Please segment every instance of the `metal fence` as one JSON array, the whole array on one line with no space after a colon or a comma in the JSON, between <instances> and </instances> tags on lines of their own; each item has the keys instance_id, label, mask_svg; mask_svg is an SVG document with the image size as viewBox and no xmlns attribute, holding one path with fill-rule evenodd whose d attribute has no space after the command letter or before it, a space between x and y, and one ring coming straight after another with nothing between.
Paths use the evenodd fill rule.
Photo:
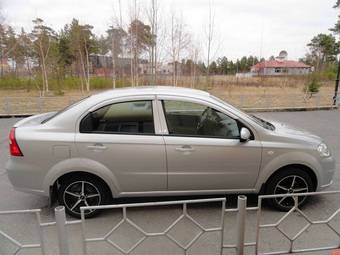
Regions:
<instances>
[{"instance_id":1,"label":"metal fence","mask_svg":"<svg viewBox=\"0 0 340 255\"><path fill-rule=\"evenodd\" d=\"M83 239L83 251L84 255L88 254L86 246L88 242L94 242L105 241L124 254L131 254L147 237L164 236L170 240L187 254L188 249L194 244L203 233L217 231L221 233L220 246L223 247L223 232L226 198L212 198L214 199L191 200L166 202L148 203L142 203L122 205L93 206L81 208L81 215ZM127 209L137 207L164 206L168 206L171 205L182 205L182 214L175 220L162 232L148 232L144 230L129 218L127 214ZM117 224L107 233L103 236L98 238L86 238L86 221L84 215L84 210L94 210L97 209L105 210L112 209L122 209L123 215L123 219ZM214 202L221 202L221 217L219 226L215 228L206 228L193 218L189 214L187 210L187 204L208 203L212 203ZM123 249L113 241L108 238L116 229L125 222L129 224L141 233L143 234L143 237L136 242L132 247L127 250ZM177 240L170 232L181 220L186 219L190 221L198 227L199 231L193 238L191 241L184 245Z\"/></svg>"},{"instance_id":2,"label":"metal fence","mask_svg":"<svg viewBox=\"0 0 340 255\"><path fill-rule=\"evenodd\" d=\"M243 109L254 109L287 108L315 107L313 108L330 107L333 103L333 94L318 93L314 95L306 94L286 94L231 94L222 95L222 98L228 102ZM56 96L52 97L0 97L0 116L25 115L29 115L52 111L57 111L65 107L82 98L81 96ZM340 94L337 99L338 105L340 102Z\"/></svg>"},{"instance_id":3,"label":"metal fence","mask_svg":"<svg viewBox=\"0 0 340 255\"><path fill-rule=\"evenodd\" d=\"M16 254L21 250L33 248L40 248L43 255L48 253L46 241L43 235L43 228L51 226L56 226L59 250L60 255L70 255L70 230L65 227L68 225L76 225L81 226L81 235L82 251L84 255L88 254L88 243L108 244L113 249L118 251L123 254L130 254L136 250L147 238L161 236L166 238L182 250L184 254L187 254L191 247L198 242L199 238L205 233L212 232L217 232L219 237L214 241L218 244L219 250L219 254L224 254L224 250L229 249L234 250L236 254L245 254L246 247L253 247L254 251L246 254L281 254L328 250L340 248L340 230L329 223L340 213L340 208L337 208L326 220L313 220L302 211L298 206L298 198L302 196L331 195L339 195L340 191L328 191L324 192L320 192L293 194L271 195L262 195L258 197L258 205L255 207L247 207L247 200L246 196L238 196L237 208L226 208L226 198L218 198L161 202L141 203L97 206L81 207L81 220L66 221L65 208L61 206L55 208L56 222L41 223L40 209L30 210L2 211L0 215L17 214L35 214L36 218L36 225L38 229L40 243L22 244L4 232L0 230L0 235L11 242L17 247L13 253ZM157 231L151 232L144 229L131 219L128 211L134 208L173 206L181 206L181 214L163 231ZM122 219L107 232L100 236L91 238L87 236L88 231L87 220L84 215L85 210L95 210L93 209L108 210L121 210L122 214ZM294 249L294 244L298 238L303 234L309 235L308 229L314 225L325 225L337 236L338 242L331 246L310 247L305 249ZM200 204L203 203L218 203L220 213L218 226L209 228L204 226L197 220L192 217L188 211L188 205ZM263 223L261 219L263 215L263 201L267 199L278 199L294 199L294 206L276 221L272 223ZM261 251L260 247L262 242L261 230L271 228L277 229L289 242L289 250L281 250ZM131 247L125 248L115 241L109 238L122 224L127 224L143 235ZM178 241L178 237L171 232L182 220L187 220L197 228L198 232L185 244ZM283 230L279 225L288 218L292 213L297 213L308 223L300 228L296 234L292 237ZM247 214L254 211L257 215L256 217L255 240L252 242L245 242ZM230 213L236 213L236 229L233 234L236 238L235 243L226 244L224 233L226 229L226 223L232 219L228 217Z\"/></svg>"}]
</instances>

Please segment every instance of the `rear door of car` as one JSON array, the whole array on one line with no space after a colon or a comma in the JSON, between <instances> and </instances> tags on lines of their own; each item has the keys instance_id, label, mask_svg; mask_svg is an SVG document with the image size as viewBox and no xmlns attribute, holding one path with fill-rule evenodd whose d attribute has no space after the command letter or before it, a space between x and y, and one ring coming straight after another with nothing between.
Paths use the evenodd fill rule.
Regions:
<instances>
[{"instance_id":1,"label":"rear door of car","mask_svg":"<svg viewBox=\"0 0 340 255\"><path fill-rule=\"evenodd\" d=\"M163 137L156 134L159 133L158 112L154 105L154 95L146 96L132 97L104 103L96 106L86 113L79 122L79 130L76 135L76 145L80 156L96 161L112 171L115 177L119 192L123 193L130 192L163 191L167 189L166 157Z\"/></svg>"},{"instance_id":2,"label":"rear door of car","mask_svg":"<svg viewBox=\"0 0 340 255\"><path fill-rule=\"evenodd\" d=\"M163 110L163 120L165 127L163 128L165 144L166 144L168 176L168 189L172 191L245 190L253 189L257 178L260 166L262 145L254 136L252 140L245 142L241 142L239 136L240 124L236 116L227 113L220 108L216 108L207 102L200 100L174 96L164 96L157 98L160 100L158 104ZM217 118L219 121L215 126L213 118ZM203 117L204 123L199 123Z\"/></svg>"}]
</instances>

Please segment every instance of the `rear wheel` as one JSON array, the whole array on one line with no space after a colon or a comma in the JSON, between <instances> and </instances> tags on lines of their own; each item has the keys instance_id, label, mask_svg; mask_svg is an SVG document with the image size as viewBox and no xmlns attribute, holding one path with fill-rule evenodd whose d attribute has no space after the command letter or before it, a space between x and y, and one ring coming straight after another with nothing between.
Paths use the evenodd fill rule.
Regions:
<instances>
[{"instance_id":1,"label":"rear wheel","mask_svg":"<svg viewBox=\"0 0 340 255\"><path fill-rule=\"evenodd\" d=\"M87 206L95 206L105 204L108 200L108 192L105 184L99 179L92 176L86 175L80 175L78 176L71 176L70 178L66 178L62 181L59 189L58 190L58 200L60 204L65 206L66 213L74 217L80 218L80 207ZM85 210L84 215L88 218L98 214L100 212L97 210Z\"/></svg>"},{"instance_id":2,"label":"rear wheel","mask_svg":"<svg viewBox=\"0 0 340 255\"><path fill-rule=\"evenodd\" d=\"M284 194L303 193L310 192L314 191L314 185L312 180L310 176L304 171L300 169L291 167L293 168L287 168L281 171L270 178L267 184L266 193L267 195L273 194L277 195ZM284 196L275 198L271 199L268 199L268 204L273 207L279 210L283 211L287 211L291 209L294 205L294 201L293 197L287 197ZM308 198L307 196L298 196L298 203L299 207L304 205L307 202Z\"/></svg>"}]
</instances>

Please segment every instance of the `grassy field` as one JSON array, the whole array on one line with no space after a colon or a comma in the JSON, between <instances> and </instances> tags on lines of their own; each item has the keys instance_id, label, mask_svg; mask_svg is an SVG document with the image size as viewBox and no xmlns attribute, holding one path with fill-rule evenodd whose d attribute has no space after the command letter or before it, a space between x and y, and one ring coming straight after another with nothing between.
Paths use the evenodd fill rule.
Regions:
<instances>
[{"instance_id":1,"label":"grassy field","mask_svg":"<svg viewBox=\"0 0 340 255\"><path fill-rule=\"evenodd\" d=\"M326 81L320 82L320 91L311 97L307 94L305 88L308 83L308 77L303 77L249 78L237 78L234 76L215 76L210 78L209 84L205 77L200 77L193 83L190 77L183 77L179 79L178 86L187 87L193 87L192 84L195 84L194 88L206 90L228 102L239 107L246 108L290 107L321 106L327 106L332 104L332 99L334 88L334 81ZM94 78L91 85L92 89L89 94L80 92L78 80L67 80L65 84L59 83L59 87L55 87L55 83L51 83L52 91L46 96L40 98L40 91L35 87L25 88L25 82L22 81L18 90L18 86L4 87L4 81L0 81L0 114L9 113L32 113L58 110L77 100L90 94L94 94L112 88L112 80L108 78ZM171 84L171 77L164 77L157 80L157 84L164 85ZM140 85L145 85L149 84L149 78L145 77L140 80ZM129 84L119 80L119 87L129 86Z\"/></svg>"}]
</instances>

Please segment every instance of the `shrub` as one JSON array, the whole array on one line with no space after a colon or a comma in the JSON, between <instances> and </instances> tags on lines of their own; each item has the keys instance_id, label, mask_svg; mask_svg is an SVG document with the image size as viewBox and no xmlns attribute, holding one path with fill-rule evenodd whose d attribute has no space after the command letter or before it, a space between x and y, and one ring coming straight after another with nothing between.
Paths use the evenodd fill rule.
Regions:
<instances>
[{"instance_id":1,"label":"shrub","mask_svg":"<svg viewBox=\"0 0 340 255\"><path fill-rule=\"evenodd\" d=\"M321 85L320 84L316 79L312 79L311 82L310 81L308 85L307 83L307 92L312 93L318 93Z\"/></svg>"}]
</instances>

